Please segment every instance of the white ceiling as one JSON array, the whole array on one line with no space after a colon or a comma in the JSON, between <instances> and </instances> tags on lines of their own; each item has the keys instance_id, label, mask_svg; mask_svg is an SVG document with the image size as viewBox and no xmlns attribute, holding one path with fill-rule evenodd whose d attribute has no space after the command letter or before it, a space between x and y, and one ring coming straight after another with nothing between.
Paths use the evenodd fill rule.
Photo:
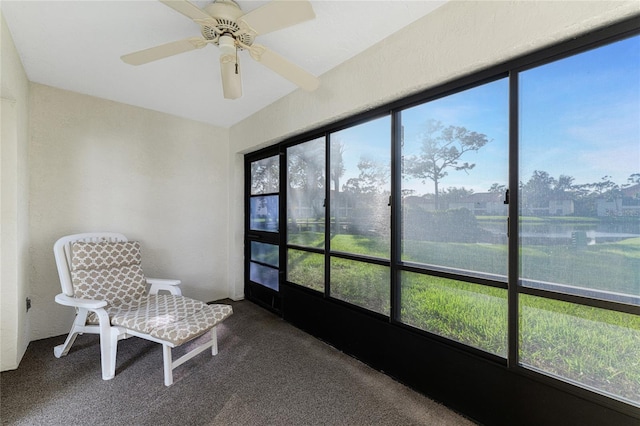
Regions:
<instances>
[{"instance_id":1,"label":"white ceiling","mask_svg":"<svg viewBox=\"0 0 640 426\"><path fill-rule=\"evenodd\" d=\"M295 90L296 86L251 59L247 52L240 52L244 96L236 100L225 100L222 94L217 47L211 46L136 67L122 63L121 55L177 40L200 35L200 27L189 19L156 0L130 1L107 1L87 0L65 1L21 1L1 0L0 5L30 81L171 114L224 127L229 127ZM317 76L321 75L443 4L446 0L402 0L368 1L311 0L317 19L259 37L256 40ZM246 13L267 2L238 0L240 7ZM192 1L201 8L211 1Z\"/></svg>"}]
</instances>

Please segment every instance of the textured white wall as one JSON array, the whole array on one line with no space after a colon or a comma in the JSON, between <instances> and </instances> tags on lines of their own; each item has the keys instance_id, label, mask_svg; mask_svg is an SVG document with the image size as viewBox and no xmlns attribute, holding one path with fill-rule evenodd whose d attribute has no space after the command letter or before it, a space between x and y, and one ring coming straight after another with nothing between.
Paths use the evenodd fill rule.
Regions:
<instances>
[{"instance_id":1,"label":"textured white wall","mask_svg":"<svg viewBox=\"0 0 640 426\"><path fill-rule=\"evenodd\" d=\"M1 101L0 172L0 233L1 237L0 252L0 370L16 369L27 347L30 338L29 325L30 316L26 311L26 298L29 293L29 288L28 213L29 206L28 193L28 109L29 83L16 49L3 17L0 14L1 64Z\"/></svg>"},{"instance_id":2,"label":"textured white wall","mask_svg":"<svg viewBox=\"0 0 640 426\"><path fill-rule=\"evenodd\" d=\"M31 280L33 305L32 314L32 340L67 333L73 316L72 310L55 304L54 296L61 291L51 249L56 239L67 234L92 231L117 231L142 242L144 271L147 276L182 279L184 295L207 301L228 297L227 262L228 182L228 131L207 124L37 84L31 84L30 196L31 204L30 224L32 265Z\"/></svg>"},{"instance_id":3,"label":"textured white wall","mask_svg":"<svg viewBox=\"0 0 640 426\"><path fill-rule=\"evenodd\" d=\"M250 152L311 129L444 83L541 48L640 13L640 4L637 0L626 1L459 1L453 0L338 67L321 76L321 86L316 92L308 93L298 90L232 127L230 134L232 154ZM235 223L229 235L234 258L241 256L239 240L233 241L240 233L242 223ZM231 217L240 216L239 203L231 201ZM242 193L236 192L235 197L242 197Z\"/></svg>"}]
</instances>

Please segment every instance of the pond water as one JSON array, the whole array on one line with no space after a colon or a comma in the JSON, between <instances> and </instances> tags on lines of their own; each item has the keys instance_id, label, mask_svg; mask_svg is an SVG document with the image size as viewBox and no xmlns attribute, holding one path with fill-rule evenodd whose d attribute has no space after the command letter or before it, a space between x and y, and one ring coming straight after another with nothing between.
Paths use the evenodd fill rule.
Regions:
<instances>
[{"instance_id":1,"label":"pond water","mask_svg":"<svg viewBox=\"0 0 640 426\"><path fill-rule=\"evenodd\" d=\"M520 239L527 244L571 244L577 241L588 245L615 242L627 239L640 237L640 218L636 221L627 221L622 223L608 222L603 221L591 223L580 222L572 223L533 223L523 222L520 226ZM507 225L498 223L484 223L480 221L478 226L494 234L505 234Z\"/></svg>"}]
</instances>

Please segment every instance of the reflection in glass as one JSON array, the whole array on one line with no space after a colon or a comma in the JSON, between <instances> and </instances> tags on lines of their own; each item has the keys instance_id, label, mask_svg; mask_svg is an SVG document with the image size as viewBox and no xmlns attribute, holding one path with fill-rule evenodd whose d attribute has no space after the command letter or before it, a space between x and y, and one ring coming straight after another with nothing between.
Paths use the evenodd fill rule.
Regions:
<instances>
[{"instance_id":1,"label":"reflection in glass","mask_svg":"<svg viewBox=\"0 0 640 426\"><path fill-rule=\"evenodd\" d=\"M403 129L402 154L402 260L498 275L497 279L506 280L507 268L507 220L508 206L504 203L508 180L508 80L502 79L401 111L401 118Z\"/></svg>"},{"instance_id":2,"label":"reflection in glass","mask_svg":"<svg viewBox=\"0 0 640 426\"><path fill-rule=\"evenodd\" d=\"M520 295L520 362L524 365L557 377L572 381L613 396L627 400L640 407L640 364L637 359L640 352L640 317L628 314L526 295Z\"/></svg>"},{"instance_id":3,"label":"reflection in glass","mask_svg":"<svg viewBox=\"0 0 640 426\"><path fill-rule=\"evenodd\" d=\"M272 289L278 291L279 287L278 278L278 269L266 266L251 262L250 265L250 280Z\"/></svg>"},{"instance_id":4,"label":"reflection in glass","mask_svg":"<svg viewBox=\"0 0 640 426\"><path fill-rule=\"evenodd\" d=\"M324 204L325 194L324 184L325 178L325 138L321 138L287 148L287 179L288 183L287 204L287 235L288 243L297 245L324 248L325 212Z\"/></svg>"},{"instance_id":5,"label":"reflection in glass","mask_svg":"<svg viewBox=\"0 0 640 426\"><path fill-rule=\"evenodd\" d=\"M389 238L390 226L390 157L391 121L389 115L381 118L331 134L330 138L331 159L331 250L388 258L390 250Z\"/></svg>"},{"instance_id":6,"label":"reflection in glass","mask_svg":"<svg viewBox=\"0 0 640 426\"><path fill-rule=\"evenodd\" d=\"M278 231L278 205L279 195L272 195L270 196L254 196L250 198L250 229L253 230L276 232Z\"/></svg>"},{"instance_id":7,"label":"reflection in glass","mask_svg":"<svg viewBox=\"0 0 640 426\"><path fill-rule=\"evenodd\" d=\"M324 292L324 255L297 250L289 249L287 263L287 281L301 285L319 291Z\"/></svg>"},{"instance_id":8,"label":"reflection in glass","mask_svg":"<svg viewBox=\"0 0 640 426\"><path fill-rule=\"evenodd\" d=\"M252 241L251 242L251 260L277 267L279 266L279 246L277 245Z\"/></svg>"},{"instance_id":9,"label":"reflection in glass","mask_svg":"<svg viewBox=\"0 0 640 426\"><path fill-rule=\"evenodd\" d=\"M640 119L640 35L622 41L529 70L520 74L520 180L520 211L521 285L640 305Z\"/></svg>"},{"instance_id":10,"label":"reflection in glass","mask_svg":"<svg viewBox=\"0 0 640 426\"><path fill-rule=\"evenodd\" d=\"M332 257L330 274L331 296L353 304L389 316L390 308L390 292L389 288L390 278L390 269L384 266Z\"/></svg>"},{"instance_id":11,"label":"reflection in glass","mask_svg":"<svg viewBox=\"0 0 640 426\"><path fill-rule=\"evenodd\" d=\"M274 193L279 192L279 160L278 155L252 162L251 165L251 195Z\"/></svg>"},{"instance_id":12,"label":"reflection in glass","mask_svg":"<svg viewBox=\"0 0 640 426\"><path fill-rule=\"evenodd\" d=\"M507 290L495 288L438 277L402 271L401 280L401 322L418 328L503 357L507 356Z\"/></svg>"}]
</instances>

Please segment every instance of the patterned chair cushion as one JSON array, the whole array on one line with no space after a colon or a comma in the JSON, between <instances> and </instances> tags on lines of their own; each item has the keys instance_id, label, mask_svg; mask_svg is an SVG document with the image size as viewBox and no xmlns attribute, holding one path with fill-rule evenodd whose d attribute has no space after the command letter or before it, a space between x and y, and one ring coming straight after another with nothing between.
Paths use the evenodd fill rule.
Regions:
<instances>
[{"instance_id":1,"label":"patterned chair cushion","mask_svg":"<svg viewBox=\"0 0 640 426\"><path fill-rule=\"evenodd\" d=\"M151 295L142 300L139 306L133 309L107 308L112 325L122 326L126 328L150 335L162 340L171 342L175 347L206 332L233 313L230 305L208 305L203 302L185 297L168 294L160 294L158 295Z\"/></svg>"},{"instance_id":2,"label":"patterned chair cushion","mask_svg":"<svg viewBox=\"0 0 640 426\"><path fill-rule=\"evenodd\" d=\"M141 265L140 244L134 241L124 242L77 242L71 243L71 275L75 297L107 301L112 308L121 306L136 307L146 292L146 284Z\"/></svg>"}]
</instances>

